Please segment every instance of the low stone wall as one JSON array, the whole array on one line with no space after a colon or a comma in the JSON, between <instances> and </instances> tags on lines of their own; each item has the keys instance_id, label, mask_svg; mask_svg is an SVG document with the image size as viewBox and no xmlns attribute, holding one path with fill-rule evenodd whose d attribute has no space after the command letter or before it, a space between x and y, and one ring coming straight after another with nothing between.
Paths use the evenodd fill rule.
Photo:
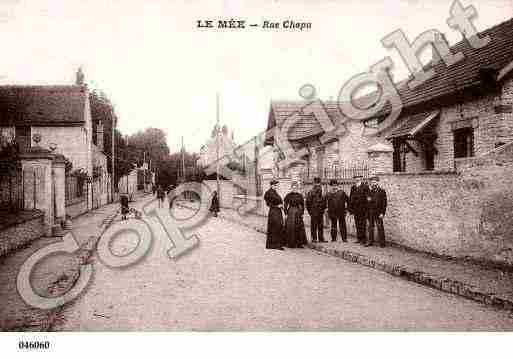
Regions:
<instances>
[{"instance_id":1,"label":"low stone wall","mask_svg":"<svg viewBox=\"0 0 513 359\"><path fill-rule=\"evenodd\" d=\"M87 201L85 200L81 200L74 203L72 203L66 206L66 214L70 216L72 218L74 218L88 211L87 206Z\"/></svg>"},{"instance_id":2,"label":"low stone wall","mask_svg":"<svg viewBox=\"0 0 513 359\"><path fill-rule=\"evenodd\" d=\"M513 265L513 164L487 160L478 165L479 161L467 165L459 172L435 172L388 174L381 174L381 185L388 192L388 207L385 219L386 236L395 243L418 250L455 257L509 265Z\"/></svg>"},{"instance_id":3,"label":"low stone wall","mask_svg":"<svg viewBox=\"0 0 513 359\"><path fill-rule=\"evenodd\" d=\"M263 216L267 216L268 210L263 197L250 196L240 195L233 195L232 208L234 209L238 209L241 215L246 211L249 213L258 215Z\"/></svg>"},{"instance_id":4,"label":"low stone wall","mask_svg":"<svg viewBox=\"0 0 513 359\"><path fill-rule=\"evenodd\" d=\"M26 211L16 216L16 221L7 224L0 229L0 257L1 257L18 248L31 242L40 237L44 234L44 215L42 211L36 210L32 211Z\"/></svg>"},{"instance_id":5,"label":"low stone wall","mask_svg":"<svg viewBox=\"0 0 513 359\"><path fill-rule=\"evenodd\" d=\"M233 201L234 195L238 195L238 189L236 185L229 181L223 180L219 180L220 190L219 197L220 203L220 207L229 208L233 208ZM214 180L208 180L203 182L211 191L217 190L217 182Z\"/></svg>"}]
</instances>

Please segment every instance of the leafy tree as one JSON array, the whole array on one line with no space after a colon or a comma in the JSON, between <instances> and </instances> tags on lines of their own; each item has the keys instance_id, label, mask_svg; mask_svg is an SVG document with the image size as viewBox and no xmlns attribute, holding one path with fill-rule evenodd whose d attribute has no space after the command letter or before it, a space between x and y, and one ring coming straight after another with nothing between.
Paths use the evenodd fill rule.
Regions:
<instances>
[{"instance_id":1,"label":"leafy tree","mask_svg":"<svg viewBox=\"0 0 513 359\"><path fill-rule=\"evenodd\" d=\"M11 174L15 172L17 168L18 157L20 152L18 144L14 141L7 143L3 143L0 147L0 173L5 174Z\"/></svg>"}]
</instances>

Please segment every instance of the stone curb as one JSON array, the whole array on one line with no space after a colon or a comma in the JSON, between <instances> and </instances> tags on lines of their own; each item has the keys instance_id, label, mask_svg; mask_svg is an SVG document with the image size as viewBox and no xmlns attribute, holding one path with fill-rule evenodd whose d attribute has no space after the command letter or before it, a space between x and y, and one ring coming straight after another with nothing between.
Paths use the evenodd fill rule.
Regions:
<instances>
[{"instance_id":1,"label":"stone curb","mask_svg":"<svg viewBox=\"0 0 513 359\"><path fill-rule=\"evenodd\" d=\"M54 294L60 295L64 294L67 288L71 288L79 278L80 274L80 266L86 264L90 263L90 260L96 250L98 241L100 240L102 234L110 227L117 216L117 210L114 214L110 215L103 220L101 231L99 236L90 236L88 240L82 245L80 247L76 254L77 261L75 266L61 274L57 280L51 284L48 290L51 294L56 295ZM50 318L50 322L46 331L51 331L54 326L59 323L60 315L64 309L64 307L72 302L64 304L65 305L55 309L55 313Z\"/></svg>"},{"instance_id":2,"label":"stone curb","mask_svg":"<svg viewBox=\"0 0 513 359\"><path fill-rule=\"evenodd\" d=\"M513 311L513 301L496 294L486 292L470 284L453 279L417 270L416 269L390 263L347 250L332 249L323 247L322 245L309 243L307 246L314 250L365 266L379 270L400 278L453 294L481 303L510 311Z\"/></svg>"},{"instance_id":3,"label":"stone curb","mask_svg":"<svg viewBox=\"0 0 513 359\"><path fill-rule=\"evenodd\" d=\"M498 294L486 292L470 284L453 279L421 271L408 267L387 262L351 251L345 250L326 248L321 245L317 244L308 243L307 247L314 250L384 272L403 279L466 298L484 304L509 311L513 311L513 301ZM238 224L264 234L266 233L266 229L251 225L224 215L218 216L230 222Z\"/></svg>"},{"instance_id":4,"label":"stone curb","mask_svg":"<svg viewBox=\"0 0 513 359\"><path fill-rule=\"evenodd\" d=\"M63 271L56 280L49 284L46 290L47 294L58 296L63 294L69 290L78 280L80 273L80 266L88 263L96 250L96 246L100 238L100 236L90 236L88 240L75 252L75 262L73 267ZM48 311L41 320L35 321L28 317L23 318L7 322L0 321L0 331L25 331L27 330L44 332L51 331L54 326L63 318L61 314L67 304ZM118 211L116 211L108 216L102 221L101 234L108 229L118 215ZM25 246L32 244L28 243Z\"/></svg>"}]
</instances>

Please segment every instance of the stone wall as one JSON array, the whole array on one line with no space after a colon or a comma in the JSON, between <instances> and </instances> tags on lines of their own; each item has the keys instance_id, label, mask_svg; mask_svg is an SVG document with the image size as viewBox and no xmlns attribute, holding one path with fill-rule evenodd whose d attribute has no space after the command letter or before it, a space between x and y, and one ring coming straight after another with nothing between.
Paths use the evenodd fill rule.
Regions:
<instances>
[{"instance_id":1,"label":"stone wall","mask_svg":"<svg viewBox=\"0 0 513 359\"><path fill-rule=\"evenodd\" d=\"M233 199L235 194L237 194L237 188L232 182L224 180L220 180L220 190L219 194L220 207L229 208L233 208ZM203 182L211 191L217 190L217 182L214 180L208 180Z\"/></svg>"},{"instance_id":2,"label":"stone wall","mask_svg":"<svg viewBox=\"0 0 513 359\"><path fill-rule=\"evenodd\" d=\"M80 201L66 206L66 214L70 216L72 218L74 218L88 211L87 205L87 201L83 200Z\"/></svg>"},{"instance_id":3,"label":"stone wall","mask_svg":"<svg viewBox=\"0 0 513 359\"><path fill-rule=\"evenodd\" d=\"M16 222L2 228L0 228L0 257L5 255L28 243L29 243L40 237L44 234L44 215L42 211L26 211L19 215Z\"/></svg>"},{"instance_id":4,"label":"stone wall","mask_svg":"<svg viewBox=\"0 0 513 359\"><path fill-rule=\"evenodd\" d=\"M460 171L385 174L381 175L381 185L388 193L388 207L385 219L385 228L388 239L398 244L419 250L453 257L468 258L490 262L513 265L513 156L503 153L495 153L488 158L474 161Z\"/></svg>"},{"instance_id":5,"label":"stone wall","mask_svg":"<svg viewBox=\"0 0 513 359\"><path fill-rule=\"evenodd\" d=\"M81 168L88 169L88 161L90 161L89 155L86 150L87 148L87 140L86 133L82 127L56 127L32 127L32 133L39 133L42 138L39 145L48 149L51 143L57 144L57 152L62 154L68 158L73 164L73 170ZM32 146L36 145L35 144L32 139Z\"/></svg>"},{"instance_id":6,"label":"stone wall","mask_svg":"<svg viewBox=\"0 0 513 359\"><path fill-rule=\"evenodd\" d=\"M455 169L453 123L461 121L474 128L474 149L476 158L492 150L499 144L513 141L513 115L510 108L505 110L500 106L513 104L513 78L504 83L503 87L496 93L491 93L485 96L458 104L441 108L439 119L436 123L434 129L438 135L434 144L438 151L435 157L435 169L447 171ZM409 141L412 146L418 153L418 157L411 151L406 156L406 172L416 172L424 170L424 159L420 146L414 141ZM425 112L426 117L430 112ZM404 121L408 120L407 116Z\"/></svg>"}]
</instances>

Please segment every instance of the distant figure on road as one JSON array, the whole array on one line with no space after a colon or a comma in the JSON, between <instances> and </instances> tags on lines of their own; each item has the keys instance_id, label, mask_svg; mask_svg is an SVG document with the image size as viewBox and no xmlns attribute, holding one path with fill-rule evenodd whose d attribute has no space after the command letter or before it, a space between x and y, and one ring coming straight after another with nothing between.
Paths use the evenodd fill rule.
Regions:
<instances>
[{"instance_id":1,"label":"distant figure on road","mask_svg":"<svg viewBox=\"0 0 513 359\"><path fill-rule=\"evenodd\" d=\"M130 211L129 204L129 200L128 195L121 195L120 200L121 212L123 221L124 220L126 220L128 215Z\"/></svg>"},{"instance_id":2,"label":"distant figure on road","mask_svg":"<svg viewBox=\"0 0 513 359\"><path fill-rule=\"evenodd\" d=\"M155 184L153 184L152 187L152 193L155 197L155 195L157 188Z\"/></svg>"},{"instance_id":3,"label":"distant figure on road","mask_svg":"<svg viewBox=\"0 0 513 359\"><path fill-rule=\"evenodd\" d=\"M348 210L353 214L354 218L357 235L357 243L359 243L364 246L366 242L366 223L368 216L368 199L369 189L367 185L363 181L363 176L354 176L356 183L351 188L349 201L350 205Z\"/></svg>"},{"instance_id":4,"label":"distant figure on road","mask_svg":"<svg viewBox=\"0 0 513 359\"><path fill-rule=\"evenodd\" d=\"M279 182L273 179L270 183L271 187L264 195L264 199L269 209L267 228L267 232L266 249L272 249L283 250L284 242L283 235L284 237L283 218L282 212L283 200L277 192Z\"/></svg>"},{"instance_id":5,"label":"distant figure on road","mask_svg":"<svg viewBox=\"0 0 513 359\"><path fill-rule=\"evenodd\" d=\"M212 212L214 217L216 217L218 216L218 212L220 212L220 206L218 196L218 192L216 191L214 191L212 197L210 209L210 212Z\"/></svg>"},{"instance_id":6,"label":"distant figure on road","mask_svg":"<svg viewBox=\"0 0 513 359\"><path fill-rule=\"evenodd\" d=\"M299 187L298 183L294 181L291 185L291 191L284 197L284 211L287 216L285 222L285 236L286 246L290 248L302 248L307 242L305 228L303 220L304 208L305 207L303 195L298 191Z\"/></svg>"},{"instance_id":7,"label":"distant figure on road","mask_svg":"<svg viewBox=\"0 0 513 359\"><path fill-rule=\"evenodd\" d=\"M317 238L319 242L327 242L324 240L323 225L323 218L326 207L326 197L323 195L321 185L321 179L317 177L314 180L314 185L312 189L308 192L306 200L306 207L309 214L311 218L311 232L312 242L317 242Z\"/></svg>"},{"instance_id":8,"label":"distant figure on road","mask_svg":"<svg viewBox=\"0 0 513 359\"><path fill-rule=\"evenodd\" d=\"M331 237L333 242L335 242L337 238L337 225L338 225L340 232L342 242L347 242L346 215L346 209L349 201L347 196L345 192L340 188L336 180L330 180L330 192L327 197L328 215L330 219L331 225Z\"/></svg>"},{"instance_id":9,"label":"distant figure on road","mask_svg":"<svg viewBox=\"0 0 513 359\"><path fill-rule=\"evenodd\" d=\"M374 242L374 228L377 227L378 241L380 247L385 247L385 237L383 221L386 212L387 202L387 196L385 190L378 185L379 181L379 177L376 176L371 178L371 185L368 198L368 218L369 222L368 239L366 246L372 246Z\"/></svg>"},{"instance_id":10,"label":"distant figure on road","mask_svg":"<svg viewBox=\"0 0 513 359\"><path fill-rule=\"evenodd\" d=\"M159 203L159 208L161 208L164 200L165 195L165 191L163 189L161 185L159 185L156 192L157 193L158 205Z\"/></svg>"}]
</instances>

